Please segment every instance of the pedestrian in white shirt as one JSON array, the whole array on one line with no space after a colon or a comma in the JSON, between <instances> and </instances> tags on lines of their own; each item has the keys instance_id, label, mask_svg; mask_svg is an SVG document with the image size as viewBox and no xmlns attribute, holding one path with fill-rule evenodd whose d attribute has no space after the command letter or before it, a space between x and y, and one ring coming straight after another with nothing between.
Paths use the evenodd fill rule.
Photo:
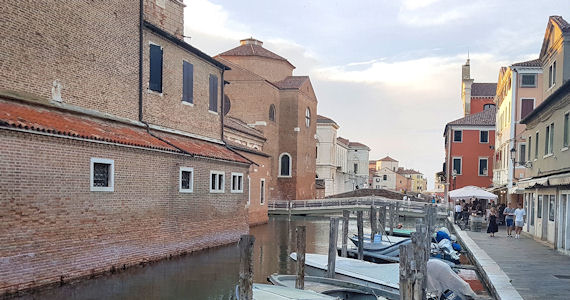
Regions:
<instances>
[{"instance_id":1,"label":"pedestrian in white shirt","mask_svg":"<svg viewBox=\"0 0 570 300\"><path fill-rule=\"evenodd\" d=\"M454 219L455 223L457 223L457 220L461 214L462 210L462 207L459 201L457 201L455 206L455 210Z\"/></svg>"},{"instance_id":2,"label":"pedestrian in white shirt","mask_svg":"<svg viewBox=\"0 0 570 300\"><path fill-rule=\"evenodd\" d=\"M515 218L515 228L516 226L515 233L515 238L520 239L520 234L524 225L526 214L525 210L522 208L522 204L520 203L519 202L518 207L514 212Z\"/></svg>"}]
</instances>

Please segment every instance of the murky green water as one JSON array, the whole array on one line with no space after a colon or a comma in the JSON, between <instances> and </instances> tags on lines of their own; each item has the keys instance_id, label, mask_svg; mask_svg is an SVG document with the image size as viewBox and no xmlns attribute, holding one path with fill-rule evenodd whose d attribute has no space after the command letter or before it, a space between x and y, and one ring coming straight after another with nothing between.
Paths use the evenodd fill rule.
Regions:
<instances>
[{"instance_id":1,"label":"murky green water","mask_svg":"<svg viewBox=\"0 0 570 300\"><path fill-rule=\"evenodd\" d=\"M137 267L115 274L97 278L26 296L19 299L211 299L231 299L238 279L239 267L239 256L237 244L201 251L181 257L159 262L143 267ZM306 225L307 253L315 253L326 254L328 250L329 219L325 217L292 217L291 222L285 217L271 217L269 223L251 228L249 232L256 237L254 253L254 281L260 283L267 283L267 277L273 273L288 274L295 274L295 266L288 255L295 250L295 226ZM356 233L356 220L350 219L349 234ZM413 225L415 220L407 220L406 224Z\"/></svg>"}]
</instances>

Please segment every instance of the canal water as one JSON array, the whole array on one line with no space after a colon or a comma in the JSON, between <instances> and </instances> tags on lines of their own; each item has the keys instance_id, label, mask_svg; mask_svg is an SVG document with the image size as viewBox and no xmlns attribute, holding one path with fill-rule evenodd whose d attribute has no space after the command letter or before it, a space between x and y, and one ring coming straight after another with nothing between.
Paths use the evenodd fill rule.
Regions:
<instances>
[{"instance_id":1,"label":"canal water","mask_svg":"<svg viewBox=\"0 0 570 300\"><path fill-rule=\"evenodd\" d=\"M237 244L195 252L184 256L158 262L142 267L134 267L118 273L76 283L22 297L18 299L187 299L231 299L238 281L239 267L239 254ZM328 250L329 217L293 217L289 220L287 216L272 216L267 224L250 228L250 233L256 237L254 252L254 280L258 283L267 283L267 277L273 273L292 274L296 272L294 263L288 255L295 250L295 226L306 225L306 247L307 253L327 254ZM357 231L355 219L350 219L349 236ZM416 221L412 219L399 220L406 227L411 227ZM341 233L342 224L338 228ZM370 225L365 224L365 230Z\"/></svg>"}]
</instances>

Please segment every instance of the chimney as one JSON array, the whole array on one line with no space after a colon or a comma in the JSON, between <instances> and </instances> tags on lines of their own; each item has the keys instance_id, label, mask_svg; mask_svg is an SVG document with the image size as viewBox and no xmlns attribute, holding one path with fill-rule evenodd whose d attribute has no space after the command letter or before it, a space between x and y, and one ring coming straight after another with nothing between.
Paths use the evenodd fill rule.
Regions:
<instances>
[{"instance_id":1,"label":"chimney","mask_svg":"<svg viewBox=\"0 0 570 300\"><path fill-rule=\"evenodd\" d=\"M255 39L251 37L247 39L240 40L240 45L246 45L250 44L262 46L263 44L263 42L259 40Z\"/></svg>"}]
</instances>

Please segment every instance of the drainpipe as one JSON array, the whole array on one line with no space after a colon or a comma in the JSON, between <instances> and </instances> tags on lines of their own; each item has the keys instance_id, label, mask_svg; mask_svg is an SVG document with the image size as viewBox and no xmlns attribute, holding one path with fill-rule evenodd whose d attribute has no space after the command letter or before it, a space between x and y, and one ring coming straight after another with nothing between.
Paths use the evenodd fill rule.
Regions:
<instances>
[{"instance_id":1,"label":"drainpipe","mask_svg":"<svg viewBox=\"0 0 570 300\"><path fill-rule=\"evenodd\" d=\"M224 78L224 74L225 68L222 68L221 79L221 140L224 141L224 99L225 101L224 88L225 82Z\"/></svg>"},{"instance_id":2,"label":"drainpipe","mask_svg":"<svg viewBox=\"0 0 570 300\"><path fill-rule=\"evenodd\" d=\"M515 155L514 159L508 159L508 170L507 193L507 203L511 200L510 190L513 186L514 172L514 162L516 162L517 151L516 146L516 125L515 121L516 119L517 89L518 81L517 74L516 70L512 70L512 84L511 82L512 94L511 105L510 132L509 147L508 152L509 154L511 149L515 148Z\"/></svg>"},{"instance_id":3,"label":"drainpipe","mask_svg":"<svg viewBox=\"0 0 570 300\"><path fill-rule=\"evenodd\" d=\"M139 75L138 82L139 110L138 114L139 116L139 121L143 122L143 82L142 84L143 78L143 20L144 16L143 9L144 9L143 2L145 0L140 0L139 3Z\"/></svg>"}]
</instances>

